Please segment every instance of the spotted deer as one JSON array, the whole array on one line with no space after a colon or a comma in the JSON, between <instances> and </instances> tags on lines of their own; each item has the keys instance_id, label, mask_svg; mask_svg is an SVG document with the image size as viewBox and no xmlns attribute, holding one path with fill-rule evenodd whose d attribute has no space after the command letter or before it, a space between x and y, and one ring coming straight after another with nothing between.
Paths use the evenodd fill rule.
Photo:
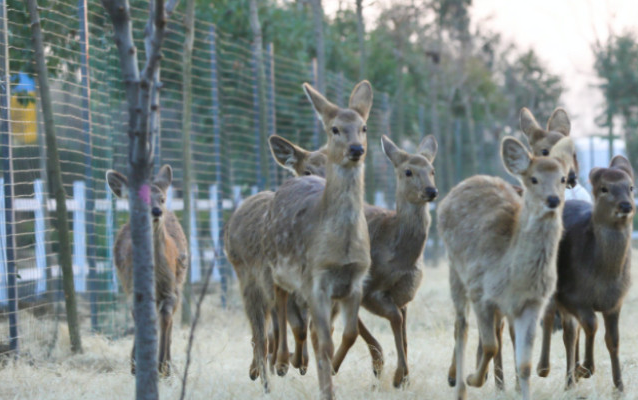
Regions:
<instances>
[{"instance_id":1,"label":"spotted deer","mask_svg":"<svg viewBox=\"0 0 638 400\"><path fill-rule=\"evenodd\" d=\"M270 269L267 267L261 242L266 230L266 217L274 196L273 191L264 191L249 197L243 201L231 216L224 229L224 250L238 277L246 313L252 330L253 358L249 371L250 378L254 380L260 375L265 391L270 390L266 370L266 342L272 348L273 356L277 358L273 363L278 375L284 375L288 367L288 349L284 346L277 346L278 337L274 328L275 333L267 342L266 337L266 324L270 322L277 327L279 323L275 308L275 289ZM323 149L312 152L303 149L274 134L268 139L272 154L278 163L291 171L295 176L306 175L325 176L326 156Z\"/></svg>"},{"instance_id":2,"label":"spotted deer","mask_svg":"<svg viewBox=\"0 0 638 400\"><path fill-rule=\"evenodd\" d=\"M633 186L634 177L633 170L628 160L622 156L615 156L607 168L593 168L588 176L593 188L594 204L576 200L567 201L563 212L564 236L560 243L557 264L558 282L554 298L563 322L563 339L566 350L567 365L566 386L571 387L578 378L591 376L595 370L593 354L594 339L598 324L595 312L602 312L606 331L605 340L611 359L613 383L620 392L623 386L618 355L619 349L619 316L624 298L630 286L631 248L633 217L635 212ZM549 353L554 309L547 309L544 320L543 351L537 370L542 377L549 373ZM582 365L576 363L578 352L578 324L585 332L585 357Z\"/></svg>"},{"instance_id":3,"label":"spotted deer","mask_svg":"<svg viewBox=\"0 0 638 400\"><path fill-rule=\"evenodd\" d=\"M162 375L169 375L171 355L170 351L173 320L173 316L180 304L182 287L189 264L189 257L187 241L181 226L175 214L166 209L165 203L167 190L172 183L172 170L170 165L164 165L153 179L151 187L150 209L151 213L155 280L155 294L160 324L159 361L159 370ZM133 279L133 246L129 220L118 232L114 246L114 260L119 280L128 297L132 297ZM128 180L123 174L110 169L106 174L106 179L111 190L116 196L122 198L127 196ZM131 372L135 374L135 344L134 342L131 358Z\"/></svg>"},{"instance_id":4,"label":"spotted deer","mask_svg":"<svg viewBox=\"0 0 638 400\"><path fill-rule=\"evenodd\" d=\"M328 399L333 397L332 366L334 347L331 336L332 304L338 305L344 317L344 334L335 358L341 358L353 344L358 335L357 321L364 277L370 267L370 244L364 212L364 162L367 145L366 123L372 104L372 86L365 80L355 87L350 97L348 108L340 108L332 103L308 84L304 84L304 90L323 124L327 138L326 179L310 176L290 179L277 190L268 215L267 232L264 236L264 245L275 284L289 293L297 293L308 306L312 320L311 336L316 358L321 398Z\"/></svg>"},{"instance_id":5,"label":"spotted deer","mask_svg":"<svg viewBox=\"0 0 638 400\"><path fill-rule=\"evenodd\" d=\"M529 379L531 370L531 352L539 317L555 288L556 276L554 265L562 227L561 215L567 174L572 161L574 146L570 138L561 139L546 156L536 157L530 154L525 146L514 137L505 137L501 143L500 155L506 170L520 181L524 189L521 197L509 183L500 178L478 175L467 179L455 186L440 203L438 209L438 228L446 246L450 265L450 287L456 315L454 360L450 370L450 382L456 384L456 399L466 399L466 382L463 378L468 306L471 302L477 318L482 349L481 357L475 372L467 377L467 385L479 387L484 384L489 363L500 347L501 320L506 317L514 333L516 367L523 399L530 399Z\"/></svg>"},{"instance_id":6,"label":"spotted deer","mask_svg":"<svg viewBox=\"0 0 638 400\"><path fill-rule=\"evenodd\" d=\"M397 354L397 367L393 381L394 387L400 387L408 378L407 353L407 334L406 330L407 306L414 297L422 279L421 265L423 252L431 221L428 205L439 195L435 185L433 163L437 149L437 143L433 135L424 137L415 154L410 154L400 149L386 136L382 136L382 149L393 165L396 178L396 211L374 206L366 206L365 211L371 245L371 267L364 282L362 306L372 313L389 320L393 331ZM378 377L384 364L381 347L359 318L359 333L367 343L373 359L373 370ZM333 368L337 372L345 354L340 354L334 359Z\"/></svg>"}]
</instances>

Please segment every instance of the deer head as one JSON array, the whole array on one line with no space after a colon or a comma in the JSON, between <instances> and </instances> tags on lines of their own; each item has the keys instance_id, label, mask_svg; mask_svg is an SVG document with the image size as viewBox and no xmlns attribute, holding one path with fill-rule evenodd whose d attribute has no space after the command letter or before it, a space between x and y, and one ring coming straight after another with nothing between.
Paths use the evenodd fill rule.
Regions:
<instances>
[{"instance_id":1,"label":"deer head","mask_svg":"<svg viewBox=\"0 0 638 400\"><path fill-rule=\"evenodd\" d=\"M635 210L634 199L633 195L634 189L633 183L634 179L633 169L627 159L621 155L617 155L612 160L608 168L595 168L591 170L589 177L592 187L592 193L594 197L594 213L597 219L601 218L610 223L623 223L627 222L631 223Z\"/></svg>"},{"instance_id":2,"label":"deer head","mask_svg":"<svg viewBox=\"0 0 638 400\"><path fill-rule=\"evenodd\" d=\"M292 172L295 176L310 175L325 177L325 167L327 160L325 146L316 151L310 152L300 147L277 135L272 135L269 139L269 144L272 155L278 164Z\"/></svg>"},{"instance_id":3,"label":"deer head","mask_svg":"<svg viewBox=\"0 0 638 400\"><path fill-rule=\"evenodd\" d=\"M160 169L157 175L155 176L151 185L150 210L154 227L163 221L163 216L166 211L165 203L167 190L172 181L172 168L168 165L164 165ZM106 179L111 190L118 198L126 198L128 195L128 179L122 174L113 170L108 170L106 174Z\"/></svg>"},{"instance_id":4,"label":"deer head","mask_svg":"<svg viewBox=\"0 0 638 400\"><path fill-rule=\"evenodd\" d=\"M329 162L345 167L354 167L363 163L367 146L366 124L372 104L373 95L371 86L368 81L363 81L356 85L351 94L348 109L342 109L330 102L320 93L307 83L304 83L303 88L314 109L322 123L328 139L327 156Z\"/></svg>"},{"instance_id":5,"label":"deer head","mask_svg":"<svg viewBox=\"0 0 638 400\"><path fill-rule=\"evenodd\" d=\"M520 121L521 129L527 137L531 147L533 156L548 156L553 146L560 140L570 135L571 124L568 116L566 112L563 108L556 108L550 117L547 124L547 129L541 128L529 109L523 107L520 113ZM577 183L577 177L579 169L576 153L574 150L573 159L568 176L567 187L574 187Z\"/></svg>"},{"instance_id":6,"label":"deer head","mask_svg":"<svg viewBox=\"0 0 638 400\"><path fill-rule=\"evenodd\" d=\"M438 146L434 136L429 135L424 138L419 146L416 154L412 155L397 147L387 136L382 135L382 149L394 166L397 185L397 198L404 198L409 202L415 204L422 204L426 202L433 201L438 195L434 179L435 171L432 164L436 155Z\"/></svg>"},{"instance_id":7,"label":"deer head","mask_svg":"<svg viewBox=\"0 0 638 400\"><path fill-rule=\"evenodd\" d=\"M508 172L519 180L524 188L524 198L528 206L535 207L534 213L554 212L562 209L567 174L573 158L574 146L570 138L564 138L558 141L552 148L548 156L536 157L529 153L526 147L519 141L512 137L505 137L501 144L501 157Z\"/></svg>"}]
</instances>

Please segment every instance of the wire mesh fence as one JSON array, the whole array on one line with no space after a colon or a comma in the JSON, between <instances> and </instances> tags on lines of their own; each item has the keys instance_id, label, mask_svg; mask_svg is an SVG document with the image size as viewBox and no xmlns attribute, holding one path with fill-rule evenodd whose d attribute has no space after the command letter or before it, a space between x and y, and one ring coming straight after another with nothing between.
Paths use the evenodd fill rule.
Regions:
<instances>
[{"instance_id":1,"label":"wire mesh fence","mask_svg":"<svg viewBox=\"0 0 638 400\"><path fill-rule=\"evenodd\" d=\"M278 134L305 148L314 150L326 141L300 84L315 81L314 65L286 58L270 45L264 47L265 102L259 95L256 51L251 43L225 35L208 22L196 20L193 56L191 142L192 188L183 186L182 107L183 16L176 13L169 23L161 69L161 132L156 148L156 165L170 164L175 174L167 205L180 219L190 217L191 282L196 285L215 264L214 277L217 284L226 287L233 276L222 255L222 224L243 198L263 189L275 189L289 174L276 166L266 147L266 135ZM128 138L126 132L127 112L117 52L112 36L110 23L98 0L83 2L51 2L41 8L62 172L73 235L73 266L82 330L117 337L131 331L132 320L116 278L113 263L113 241L118 228L128 219L128 201L114 198L105 182L106 170L127 171ZM17 338L22 352L44 357L57 339L58 324L65 319L61 275L56 255L59 244L53 212L56 206L46 178L45 146L36 85L31 66L33 58L25 8L21 2L3 2L8 16L3 21L8 40L0 50L9 52L8 69L3 65L3 95L10 99L2 121L3 179L0 183L0 326L2 346L16 335L10 333L12 307L17 307ZM397 123L389 95L377 92L369 121L369 151L366 176L367 201L392 207L394 199L393 171L379 147L381 134L390 134ZM355 82L340 73L328 72L326 81L327 97L342 107L346 105ZM425 128L419 105L405 104L403 117L419 137ZM145 24L146 9L132 8L133 22L138 33ZM190 196L193 206L189 216L184 216L184 196ZM137 35L137 50L143 54L143 37ZM15 238L14 254L7 245Z\"/></svg>"}]
</instances>

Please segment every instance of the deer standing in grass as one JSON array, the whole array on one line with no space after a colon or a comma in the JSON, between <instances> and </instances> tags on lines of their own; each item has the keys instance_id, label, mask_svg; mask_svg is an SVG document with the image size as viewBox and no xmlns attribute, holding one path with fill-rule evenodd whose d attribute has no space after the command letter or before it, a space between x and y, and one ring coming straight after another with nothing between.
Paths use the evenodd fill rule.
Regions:
<instances>
[{"instance_id":1,"label":"deer standing in grass","mask_svg":"<svg viewBox=\"0 0 638 400\"><path fill-rule=\"evenodd\" d=\"M619 391L624 390L618 357L619 345L618 321L623 301L630 285L631 249L633 218L635 212L633 187L634 175L629 161L624 156L615 156L607 168L593 168L589 176L593 189L594 205L576 200L566 202L563 214L565 233L560 243L557 263L558 281L554 298L563 322L563 339L566 350L567 366L566 386L571 387L578 378L591 376L595 370L593 354L594 339L598 324L595 312L601 312L605 323L605 341L611 360L613 383ZM549 353L554 309L548 309L544 319L543 351L537 370L541 376L547 376L549 369ZM582 365L577 365L578 345L578 323L585 331L585 357Z\"/></svg>"},{"instance_id":2,"label":"deer standing in grass","mask_svg":"<svg viewBox=\"0 0 638 400\"><path fill-rule=\"evenodd\" d=\"M397 353L397 367L393 381L394 387L400 387L408 378L407 353L407 334L406 330L407 306L414 297L422 279L422 273L420 266L431 220L428 204L435 199L438 194L435 184L433 163L437 149L437 143L433 135L424 138L419 146L416 154L410 154L400 149L386 136L382 136L382 149L394 167L396 179L396 211L374 206L366 206L365 211L371 245L371 267L364 282L362 306L374 314L389 319L394 336ZM383 364L382 348L359 318L359 333L367 343L373 359L373 372L379 377ZM333 360L333 370L338 371L345 354L341 354Z\"/></svg>"},{"instance_id":3,"label":"deer standing in grass","mask_svg":"<svg viewBox=\"0 0 638 400\"><path fill-rule=\"evenodd\" d=\"M562 227L561 215L567 175L575 149L570 138L561 139L552 149L548 157L533 157L522 143L512 137L505 137L501 143L501 158L508 172L519 180L524 189L522 198L510 184L500 178L478 175L467 179L453 188L438 206L438 228L446 246L450 264L450 287L456 314L454 364L451 368L456 384L456 399L466 399L466 388L464 378L464 357L467 334L467 314L470 301L476 314L483 351L476 372L467 377L467 385L479 387L484 384L489 363L500 348L500 330L502 317L506 317L515 334L515 360L523 399L530 399L529 379L531 370L531 353L538 319L555 288L556 276L554 265Z\"/></svg>"},{"instance_id":4,"label":"deer standing in grass","mask_svg":"<svg viewBox=\"0 0 638 400\"><path fill-rule=\"evenodd\" d=\"M368 81L363 81L354 88L347 109L342 109L330 102L308 84L304 84L305 92L322 122L327 136L327 148L326 179L310 176L290 179L277 190L268 215L267 232L264 236L264 245L275 284L289 293L297 293L308 306L312 320L311 337L316 357L321 399L331 399L333 395L332 366L334 347L331 336L332 304L338 305L344 316L344 334L335 358L341 358L354 343L358 335L357 323L363 280L370 266L370 244L364 212L364 162L367 145L366 123L372 104L372 89Z\"/></svg>"},{"instance_id":5,"label":"deer standing in grass","mask_svg":"<svg viewBox=\"0 0 638 400\"><path fill-rule=\"evenodd\" d=\"M159 370L162 375L166 376L170 374L170 352L173 318L181 299L182 286L185 278L189 263L188 247L186 238L178 219L171 211L167 210L165 205L166 193L172 181L172 168L168 165L164 165L155 176L151 186L150 201L151 206L155 280L155 296L160 321ZM121 284L128 297L132 297L133 279L133 247L129 221L118 231L114 247L114 259L118 277ZM126 177L118 172L110 170L105 174L108 184L113 193L118 197L122 198L127 195L128 181ZM135 342L131 358L131 372L135 374Z\"/></svg>"},{"instance_id":6,"label":"deer standing in grass","mask_svg":"<svg viewBox=\"0 0 638 400\"><path fill-rule=\"evenodd\" d=\"M266 217L274 197L274 191L265 191L246 198L229 219L224 230L224 250L238 277L246 313L252 330L253 358L249 371L250 378L254 380L260 375L265 392L269 390L268 378L266 374L266 324L270 321L273 325L286 327L284 318L283 325L279 325L278 316L274 310L275 302L275 289L270 269L266 264L262 247L262 238L266 231ZM311 153L278 136L274 135L269 138L269 144L273 155L278 163L290 170L295 176L306 175L325 175L326 155L320 150ZM278 375L284 375L288 367L288 349L284 346L277 346L278 335L274 333L268 342L277 360L273 362Z\"/></svg>"}]
</instances>

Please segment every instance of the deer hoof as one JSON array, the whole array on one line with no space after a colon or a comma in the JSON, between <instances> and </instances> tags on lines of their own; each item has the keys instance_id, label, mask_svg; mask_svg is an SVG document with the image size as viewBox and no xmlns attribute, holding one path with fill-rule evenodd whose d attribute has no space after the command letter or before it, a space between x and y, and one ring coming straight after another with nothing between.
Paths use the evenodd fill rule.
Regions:
<instances>
[{"instance_id":1,"label":"deer hoof","mask_svg":"<svg viewBox=\"0 0 638 400\"><path fill-rule=\"evenodd\" d=\"M407 369L398 368L395 373L394 379L393 380L393 384L395 388L404 388L408 386L409 382L408 373Z\"/></svg>"},{"instance_id":2,"label":"deer hoof","mask_svg":"<svg viewBox=\"0 0 638 400\"><path fill-rule=\"evenodd\" d=\"M575 371L576 378L578 379L583 378L587 379L591 377L593 375L594 371L594 367L588 368L583 366L579 364L577 364Z\"/></svg>"},{"instance_id":3,"label":"deer hoof","mask_svg":"<svg viewBox=\"0 0 638 400\"><path fill-rule=\"evenodd\" d=\"M537 373L539 377L543 377L544 378L548 376L550 371L550 369L549 365L541 365L540 362L537 366Z\"/></svg>"},{"instance_id":4,"label":"deer hoof","mask_svg":"<svg viewBox=\"0 0 638 400\"><path fill-rule=\"evenodd\" d=\"M481 387L483 384L485 380L485 374L482 375L475 373L469 375L466 379L466 381L469 386L476 387Z\"/></svg>"},{"instance_id":5,"label":"deer hoof","mask_svg":"<svg viewBox=\"0 0 638 400\"><path fill-rule=\"evenodd\" d=\"M159 373L160 377L165 378L170 376L171 374L171 368L169 363L167 362L163 362L165 363L160 363L159 368Z\"/></svg>"},{"instance_id":6,"label":"deer hoof","mask_svg":"<svg viewBox=\"0 0 638 400\"><path fill-rule=\"evenodd\" d=\"M286 375L288 370L289 365L286 363L278 363L275 368L277 373L277 375L282 377Z\"/></svg>"},{"instance_id":7,"label":"deer hoof","mask_svg":"<svg viewBox=\"0 0 638 400\"><path fill-rule=\"evenodd\" d=\"M249 375L250 379L254 381L255 380L259 377L259 370L255 367L251 365L250 369L249 370Z\"/></svg>"}]
</instances>

